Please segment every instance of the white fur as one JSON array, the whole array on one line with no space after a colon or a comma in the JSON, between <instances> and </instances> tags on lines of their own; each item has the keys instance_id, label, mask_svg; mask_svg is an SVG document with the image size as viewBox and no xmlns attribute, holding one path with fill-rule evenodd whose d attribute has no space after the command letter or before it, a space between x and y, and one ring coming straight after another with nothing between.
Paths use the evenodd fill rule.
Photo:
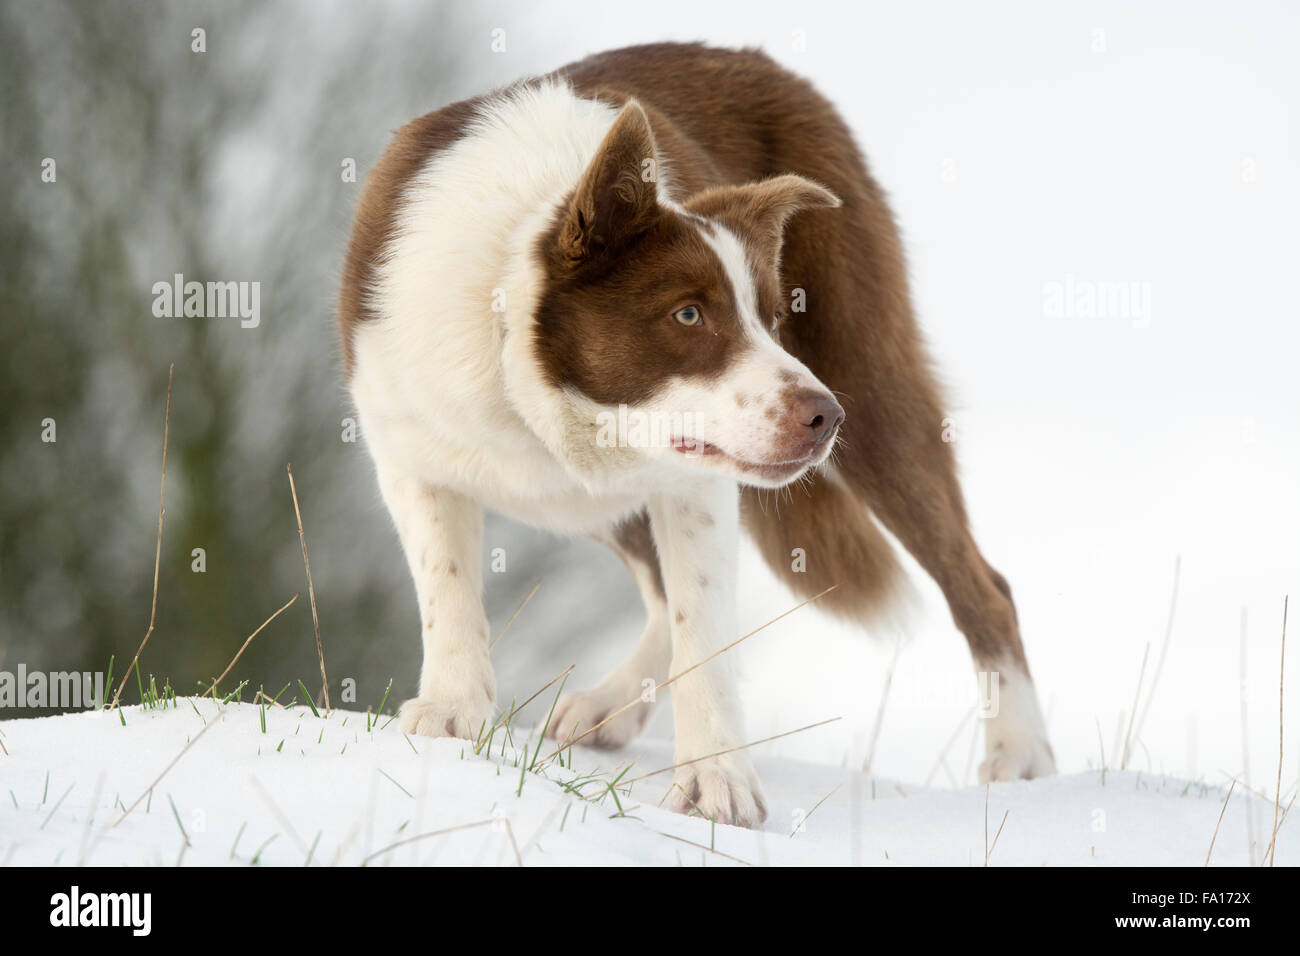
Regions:
<instances>
[{"instance_id":1,"label":"white fur","mask_svg":"<svg viewBox=\"0 0 1300 956\"><path fill-rule=\"evenodd\" d=\"M616 116L613 110L551 83L515 91L486 105L468 136L434 157L407 188L396 228L369 295L376 318L355 330L352 390L385 498L406 552L419 598L425 657L418 698L403 705L403 729L433 735L474 736L491 711L492 680L479 577L482 507L489 507L544 527L575 533L597 533L649 504L668 594L660 608L648 601L649 621L638 653L591 696L570 698L560 716L565 728L590 722L624 693L639 694L643 678L663 679L670 631L673 664L688 667L734 636L734 568L737 539L737 483L684 471L684 463L661 449L600 448L594 440L598 407L581 396L553 388L544 380L533 354L533 318L541 281L532 255L536 239L577 182ZM735 696L725 665L709 665L680 682L674 695L680 759L696 758L741 743ZM754 776L744 755L697 762L678 776L693 800L722 822L754 823L762 816ZM716 505L712 529L693 528L694 542L686 544L678 501L668 491ZM706 600L698 591L704 573L714 582Z\"/></svg>"},{"instance_id":2,"label":"white fur","mask_svg":"<svg viewBox=\"0 0 1300 956\"><path fill-rule=\"evenodd\" d=\"M405 188L394 231L367 295L375 318L354 328L352 391L383 496L397 527L417 589L424 653L418 697L401 708L405 732L473 737L493 714L495 689L481 597L482 511L487 507L551 530L600 536L622 519L647 509L659 554L666 599L642 579L648 621L636 654L593 692L567 696L558 709L554 734L579 733L640 694L645 679L655 680L687 670L736 637L735 611L738 487L747 462L773 463L780 423L767 413L785 384L821 387L810 371L775 342L758 310L754 282L741 240L718 224L691 217L726 270L746 340L721 378L705 383L673 378L638 412L694 415L695 435L726 454L691 458L667 445L605 447L597 439L600 415L610 411L576 392L551 386L535 358L535 316L543 282L535 256L536 242L583 174L617 113L552 81L514 89L486 103L464 137L432 158ZM709 757L743 743L736 692L726 655L688 673L673 686L678 761L691 761L674 775L673 805L728 823L755 824L766 814L752 768L744 752ZM601 729L603 743L624 744L641 728L645 707ZM1004 736L1008 754L1024 754L1009 722ZM1031 687L1026 703L1013 693L1019 713L1036 706ZM673 203L660 165L660 201Z\"/></svg>"},{"instance_id":3,"label":"white fur","mask_svg":"<svg viewBox=\"0 0 1300 956\"><path fill-rule=\"evenodd\" d=\"M1054 774L1056 770L1052 751L1049 744L1034 685L1020 665L1015 663L1003 663L980 673L981 718L985 723L986 758L980 767L980 782L1015 780Z\"/></svg>"}]
</instances>

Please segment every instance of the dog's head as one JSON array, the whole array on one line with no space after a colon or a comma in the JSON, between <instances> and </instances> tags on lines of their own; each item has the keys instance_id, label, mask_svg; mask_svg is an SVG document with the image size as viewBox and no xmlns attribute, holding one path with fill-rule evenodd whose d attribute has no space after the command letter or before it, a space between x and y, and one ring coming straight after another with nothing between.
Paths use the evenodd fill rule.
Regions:
<instances>
[{"instance_id":1,"label":"dog's head","mask_svg":"<svg viewBox=\"0 0 1300 956\"><path fill-rule=\"evenodd\" d=\"M782 234L787 219L802 209L839 206L839 200L826 189L800 176L784 175L754 183L710 189L676 204L661 193L655 172L655 144L646 112L633 101L623 108L538 250L546 278L536 309L535 349L549 384L581 397L597 414L596 440L641 450L645 456L727 474L747 484L774 487L788 483L829 455L845 413L827 387L776 342L773 332L788 306L778 273Z\"/></svg>"}]
</instances>

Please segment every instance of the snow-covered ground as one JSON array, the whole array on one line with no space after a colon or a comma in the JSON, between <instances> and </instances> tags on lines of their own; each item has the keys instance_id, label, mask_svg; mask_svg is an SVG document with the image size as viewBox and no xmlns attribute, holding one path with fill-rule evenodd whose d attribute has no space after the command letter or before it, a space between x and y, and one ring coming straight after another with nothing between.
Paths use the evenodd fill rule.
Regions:
<instances>
[{"instance_id":1,"label":"snow-covered ground","mask_svg":"<svg viewBox=\"0 0 1300 956\"><path fill-rule=\"evenodd\" d=\"M672 764L670 746L650 740L621 755L578 749L572 766L521 770L523 747L535 755L538 734L516 727L512 744L499 733L486 757L465 741L406 738L386 716L368 731L366 713L338 711L319 717L304 707L265 710L246 704L181 699L175 709L124 708L125 727L115 715L94 712L4 723L0 784L0 861L14 865L304 865L516 864L531 865L625 864L646 865L833 864L982 866L989 841L989 865L1202 865L1224 804L1225 789L1137 772L1087 772L1030 782L940 790L868 776L858 771L755 754L772 811L763 832L719 826L656 808L671 775L654 776L612 793L607 785L631 759L623 781ZM1231 796L1212 852L1214 864L1245 864L1247 795L1239 789ZM1283 825L1278 843L1277 865L1300 864L1300 841ZM1255 799L1255 821L1271 817L1272 805Z\"/></svg>"}]
</instances>

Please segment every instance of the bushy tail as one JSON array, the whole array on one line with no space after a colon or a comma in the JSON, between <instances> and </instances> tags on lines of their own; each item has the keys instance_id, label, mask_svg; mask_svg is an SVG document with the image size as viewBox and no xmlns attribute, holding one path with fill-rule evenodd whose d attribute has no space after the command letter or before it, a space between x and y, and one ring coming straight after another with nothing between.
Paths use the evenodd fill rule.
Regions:
<instances>
[{"instance_id":1,"label":"bushy tail","mask_svg":"<svg viewBox=\"0 0 1300 956\"><path fill-rule=\"evenodd\" d=\"M892 545L872 519L865 504L832 474L818 474L808 480L781 490L746 488L742 496L742 516L746 527L769 567L801 597L814 596L832 585L837 587L817 603L821 608L861 624L885 609L899 592L904 576Z\"/></svg>"}]
</instances>

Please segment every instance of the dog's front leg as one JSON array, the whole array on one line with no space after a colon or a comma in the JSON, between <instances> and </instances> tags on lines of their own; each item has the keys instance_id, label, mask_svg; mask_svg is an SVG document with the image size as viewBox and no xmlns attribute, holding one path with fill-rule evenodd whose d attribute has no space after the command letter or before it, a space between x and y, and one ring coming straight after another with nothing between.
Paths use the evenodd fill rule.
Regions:
<instances>
[{"instance_id":1,"label":"dog's front leg","mask_svg":"<svg viewBox=\"0 0 1300 956\"><path fill-rule=\"evenodd\" d=\"M736 572L739 531L737 486L731 481L707 481L695 487L692 494L655 497L650 504L651 523L661 562L671 624L673 674L680 674L739 636L736 631ZM672 686L677 762L694 761L676 769L670 795L671 807L680 812L698 811L705 817L728 825L755 826L766 817L766 809L750 758L744 751L709 757L744 744L731 658L725 653L678 679Z\"/></svg>"},{"instance_id":2,"label":"dog's front leg","mask_svg":"<svg viewBox=\"0 0 1300 956\"><path fill-rule=\"evenodd\" d=\"M481 562L483 515L480 505L457 493L436 487L381 465L379 472L381 492L395 522L416 587L420 615L423 656L418 697L405 702L399 711L402 732L435 737L448 736L474 739L494 715L495 682L489 656L488 627L481 599Z\"/></svg>"}]
</instances>

